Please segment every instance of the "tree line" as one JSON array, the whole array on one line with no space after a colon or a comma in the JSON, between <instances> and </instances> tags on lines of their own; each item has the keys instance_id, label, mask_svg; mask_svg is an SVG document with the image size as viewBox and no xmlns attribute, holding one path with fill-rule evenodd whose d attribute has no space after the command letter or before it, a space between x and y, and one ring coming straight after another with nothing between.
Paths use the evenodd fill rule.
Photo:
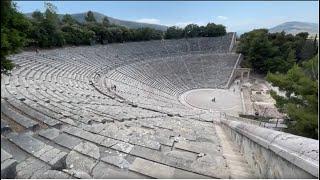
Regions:
<instances>
[{"instance_id":1,"label":"tree line","mask_svg":"<svg viewBox=\"0 0 320 180\"><path fill-rule=\"evenodd\" d=\"M311 138L318 139L318 53L318 39L308 39L308 33L305 32L294 35L282 33L270 33L265 29L257 29L244 34L240 36L237 52L244 55L242 66L252 68L254 72L266 75L266 79L274 86L285 92L285 96L281 96L271 90L271 95L276 101L276 106L280 112L286 113L288 117L287 123L288 127L286 131L294 134Z\"/></svg>"},{"instance_id":2,"label":"tree line","mask_svg":"<svg viewBox=\"0 0 320 180\"><path fill-rule=\"evenodd\" d=\"M1 37L4 37L1 41L1 72L12 69L14 65L8 60L4 58L10 54L15 53L22 47L38 47L42 48L59 47L66 45L85 45L113 43L120 43L132 41L142 41L168 39L173 39L199 37L212 37L226 35L226 28L222 25L217 25L209 22L207 26L199 26L195 24L188 25L184 28L173 27L169 27L166 31L162 31L150 28L144 28L132 29L110 23L107 17L103 17L102 22L97 21L92 11L88 11L85 17L85 22L81 23L74 19L70 14L65 14L61 19L57 13L57 9L52 3L45 3L45 10L43 13L39 11L32 12L32 18L27 18L22 14L17 11L16 5L10 0L1 1L1 14L3 18L1 18Z\"/></svg>"},{"instance_id":3,"label":"tree line","mask_svg":"<svg viewBox=\"0 0 320 180\"><path fill-rule=\"evenodd\" d=\"M253 69L256 73L265 74L269 72L278 72L285 73L296 63L300 63L311 58L317 54L318 49L316 37L312 40L308 39L308 32L302 32L295 35L289 34L284 33L286 32L274 33L269 33L267 29L257 29L246 33L245 33L240 36L239 43L237 49L237 53L243 53L244 59L241 65L244 67L248 67Z\"/></svg>"}]
</instances>

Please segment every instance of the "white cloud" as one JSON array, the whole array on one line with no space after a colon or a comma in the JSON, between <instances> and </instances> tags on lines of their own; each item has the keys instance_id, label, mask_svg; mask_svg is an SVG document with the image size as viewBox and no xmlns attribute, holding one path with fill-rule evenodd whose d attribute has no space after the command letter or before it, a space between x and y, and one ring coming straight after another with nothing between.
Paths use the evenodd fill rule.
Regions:
<instances>
[{"instance_id":1,"label":"white cloud","mask_svg":"<svg viewBox=\"0 0 320 180\"><path fill-rule=\"evenodd\" d=\"M225 16L217 16L219 19L226 20L229 18Z\"/></svg>"},{"instance_id":2,"label":"white cloud","mask_svg":"<svg viewBox=\"0 0 320 180\"><path fill-rule=\"evenodd\" d=\"M144 23L155 24L160 24L160 20L159 19L149 18L144 18L136 20L136 22Z\"/></svg>"}]
</instances>

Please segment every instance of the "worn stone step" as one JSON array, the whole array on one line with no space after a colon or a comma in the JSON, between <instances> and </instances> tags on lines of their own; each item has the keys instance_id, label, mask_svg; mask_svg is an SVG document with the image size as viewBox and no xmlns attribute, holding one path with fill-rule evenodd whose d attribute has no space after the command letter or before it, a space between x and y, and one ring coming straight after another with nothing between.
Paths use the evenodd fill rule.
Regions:
<instances>
[{"instance_id":1,"label":"worn stone step","mask_svg":"<svg viewBox=\"0 0 320 180\"><path fill-rule=\"evenodd\" d=\"M174 174L175 168L161 164L150 161L144 159L138 158L136 158L133 163L130 167L129 169L131 170L154 178L167 179L173 178Z\"/></svg>"},{"instance_id":2,"label":"worn stone step","mask_svg":"<svg viewBox=\"0 0 320 180\"><path fill-rule=\"evenodd\" d=\"M27 129L32 130L37 129L35 128L39 127L39 124L33 120L21 114L9 107L9 106L6 102L2 100L1 103L1 112L3 113L12 120L18 124L22 126Z\"/></svg>"},{"instance_id":3,"label":"worn stone step","mask_svg":"<svg viewBox=\"0 0 320 180\"><path fill-rule=\"evenodd\" d=\"M24 151L13 143L9 141L6 137L2 136L1 137L1 148L6 151L11 153L10 154L14 157L14 159L18 161L18 163L22 161L31 156L30 154Z\"/></svg>"},{"instance_id":4,"label":"worn stone step","mask_svg":"<svg viewBox=\"0 0 320 180\"><path fill-rule=\"evenodd\" d=\"M98 179L143 179L150 178L149 176L141 175L143 174L133 172L126 169L115 168L103 162L99 162L94 168L92 171L93 178Z\"/></svg>"},{"instance_id":5,"label":"worn stone step","mask_svg":"<svg viewBox=\"0 0 320 180\"><path fill-rule=\"evenodd\" d=\"M73 177L66 173L62 171L52 170L49 170L45 171L36 171L31 177L31 179L69 179L73 178Z\"/></svg>"},{"instance_id":6,"label":"worn stone step","mask_svg":"<svg viewBox=\"0 0 320 180\"><path fill-rule=\"evenodd\" d=\"M24 134L11 133L7 135L8 140L12 142L18 146L25 151L37 158L47 163L52 166L52 168L56 169L60 169L64 167L64 163L67 153L64 152L49 145L47 145L41 141L32 137L33 136L24 133Z\"/></svg>"},{"instance_id":7,"label":"worn stone step","mask_svg":"<svg viewBox=\"0 0 320 180\"><path fill-rule=\"evenodd\" d=\"M61 122L48 116L44 115L44 114L37 111L32 108L29 107L18 101L11 98L7 101L14 106L16 108L20 110L31 117L40 121L50 126L57 126L61 125Z\"/></svg>"},{"instance_id":8,"label":"worn stone step","mask_svg":"<svg viewBox=\"0 0 320 180\"><path fill-rule=\"evenodd\" d=\"M206 167L206 164L199 162L194 164L195 161L193 161L181 158L175 157L177 158L170 157L166 155L161 152L142 147L138 146L135 146L130 153L131 154L135 156L141 157L141 158L156 162L173 167L174 167L187 171L194 173L201 174L208 177L215 178L219 178L219 173L214 171L215 170L209 171L205 171L204 167ZM218 169L215 171L219 171Z\"/></svg>"},{"instance_id":9,"label":"worn stone step","mask_svg":"<svg viewBox=\"0 0 320 180\"><path fill-rule=\"evenodd\" d=\"M16 167L17 175L15 178L20 179L28 179L32 177L32 175L36 174L37 173L41 173L41 174L51 169L51 167L46 163L34 157L30 157L25 160L17 165Z\"/></svg>"}]
</instances>

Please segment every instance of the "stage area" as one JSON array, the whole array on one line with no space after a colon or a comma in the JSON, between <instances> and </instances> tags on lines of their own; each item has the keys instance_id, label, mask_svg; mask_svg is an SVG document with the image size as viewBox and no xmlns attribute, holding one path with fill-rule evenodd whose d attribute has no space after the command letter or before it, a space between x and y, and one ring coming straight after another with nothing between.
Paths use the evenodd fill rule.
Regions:
<instances>
[{"instance_id":1,"label":"stage area","mask_svg":"<svg viewBox=\"0 0 320 180\"><path fill-rule=\"evenodd\" d=\"M219 111L228 113L232 114L236 114L242 112L241 96L239 88L235 87L233 87L229 89L196 89L188 91L181 95L180 100L183 104L199 109L214 111Z\"/></svg>"}]
</instances>

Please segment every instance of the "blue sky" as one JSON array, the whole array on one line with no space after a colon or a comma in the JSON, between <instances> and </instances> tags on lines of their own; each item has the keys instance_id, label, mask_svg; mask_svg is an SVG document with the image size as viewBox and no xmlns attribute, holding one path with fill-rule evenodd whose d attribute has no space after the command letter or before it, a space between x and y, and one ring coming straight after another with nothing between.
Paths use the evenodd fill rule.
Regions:
<instances>
[{"instance_id":1,"label":"blue sky","mask_svg":"<svg viewBox=\"0 0 320 180\"><path fill-rule=\"evenodd\" d=\"M85 12L89 10L96 11L115 18L134 21L161 24L170 26L175 25L183 27L186 24L194 23L202 25L212 22L225 25L228 31L234 31L241 32L257 28L269 28L284 22L291 21L300 21L317 23L319 19L318 1L244 1L158 1L53 1L52 3L57 6L58 12L63 14L68 13L76 13ZM44 11L44 1L17 1L18 10L22 12L32 12L36 10Z\"/></svg>"}]
</instances>

